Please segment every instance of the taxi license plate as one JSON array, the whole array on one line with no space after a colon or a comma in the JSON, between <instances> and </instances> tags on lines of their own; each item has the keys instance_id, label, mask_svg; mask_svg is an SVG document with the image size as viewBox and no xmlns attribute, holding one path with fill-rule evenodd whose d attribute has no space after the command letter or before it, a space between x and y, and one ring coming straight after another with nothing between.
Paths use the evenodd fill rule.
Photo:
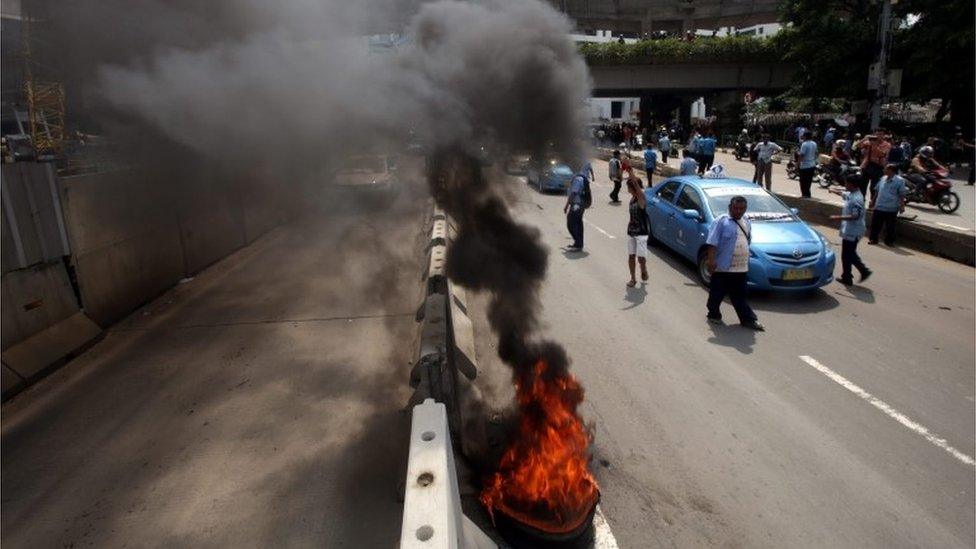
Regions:
<instances>
[{"instance_id":1,"label":"taxi license plate","mask_svg":"<svg viewBox=\"0 0 976 549\"><path fill-rule=\"evenodd\" d=\"M796 280L809 279L814 277L813 269L784 269L782 277L783 280Z\"/></svg>"}]
</instances>

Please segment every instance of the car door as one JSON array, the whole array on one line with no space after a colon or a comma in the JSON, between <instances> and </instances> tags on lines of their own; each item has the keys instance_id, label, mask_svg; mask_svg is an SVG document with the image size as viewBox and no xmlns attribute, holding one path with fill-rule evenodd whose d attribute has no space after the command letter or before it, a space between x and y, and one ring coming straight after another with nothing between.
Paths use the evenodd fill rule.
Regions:
<instances>
[{"instance_id":1,"label":"car door","mask_svg":"<svg viewBox=\"0 0 976 549\"><path fill-rule=\"evenodd\" d=\"M647 208L653 237L669 246L674 247L673 237L674 231L673 227L676 210L674 200L682 182L675 180L664 182L649 198Z\"/></svg>"},{"instance_id":2,"label":"car door","mask_svg":"<svg viewBox=\"0 0 976 549\"><path fill-rule=\"evenodd\" d=\"M685 183L681 189L675 201L677 213L673 224L674 230L673 240L675 249L684 256L692 260L696 260L699 249L704 241L707 234L705 223L704 202L699 191L693 184ZM696 210L700 216L696 219L685 218L684 210Z\"/></svg>"}]
</instances>

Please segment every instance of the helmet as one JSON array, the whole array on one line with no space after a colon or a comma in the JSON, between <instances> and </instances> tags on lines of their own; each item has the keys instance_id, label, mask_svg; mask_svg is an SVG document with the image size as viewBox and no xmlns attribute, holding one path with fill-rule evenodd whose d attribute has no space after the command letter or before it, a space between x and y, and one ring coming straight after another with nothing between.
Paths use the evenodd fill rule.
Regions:
<instances>
[{"instance_id":1,"label":"helmet","mask_svg":"<svg viewBox=\"0 0 976 549\"><path fill-rule=\"evenodd\" d=\"M748 130L744 128L741 131L742 134L747 134L748 132Z\"/></svg>"},{"instance_id":2,"label":"helmet","mask_svg":"<svg viewBox=\"0 0 976 549\"><path fill-rule=\"evenodd\" d=\"M834 148L846 148L847 142L847 141L843 139L839 139L834 142Z\"/></svg>"},{"instance_id":3,"label":"helmet","mask_svg":"<svg viewBox=\"0 0 976 549\"><path fill-rule=\"evenodd\" d=\"M927 145L922 147L917 151L919 155L925 158L929 158L934 154L934 149L930 146Z\"/></svg>"}]
</instances>

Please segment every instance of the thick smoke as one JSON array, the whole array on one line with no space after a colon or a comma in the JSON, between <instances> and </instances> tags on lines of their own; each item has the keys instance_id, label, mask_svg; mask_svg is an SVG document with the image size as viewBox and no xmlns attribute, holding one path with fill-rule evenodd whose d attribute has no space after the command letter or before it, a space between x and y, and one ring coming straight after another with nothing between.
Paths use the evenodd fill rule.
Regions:
<instances>
[{"instance_id":1,"label":"thick smoke","mask_svg":"<svg viewBox=\"0 0 976 549\"><path fill-rule=\"evenodd\" d=\"M301 0L277 4L255 0L216 1L108 0L95 6L79 2L52 2L45 11L58 13L55 32L67 42L63 60L86 91L86 104L139 135L158 137L153 155L165 157L167 151L192 151L203 163L231 173L278 174L275 192L314 188L327 166L341 156L365 148L419 139L430 152L429 178L435 199L456 219L461 230L448 262L449 276L462 285L493 293L488 319L500 338L499 355L518 372L542 356L550 360L549 372L561 373L569 363L564 351L556 344L535 340L540 306L537 290L546 273L547 255L536 230L513 221L500 186L507 181L480 170L471 157L483 145L500 161L509 153L556 154L577 165L584 156L579 139L583 102L589 93L589 75L568 34L572 27L564 17L539 0L495 0L456 2ZM407 43L391 54L369 55L364 35L394 30L405 24Z\"/></svg>"}]
</instances>

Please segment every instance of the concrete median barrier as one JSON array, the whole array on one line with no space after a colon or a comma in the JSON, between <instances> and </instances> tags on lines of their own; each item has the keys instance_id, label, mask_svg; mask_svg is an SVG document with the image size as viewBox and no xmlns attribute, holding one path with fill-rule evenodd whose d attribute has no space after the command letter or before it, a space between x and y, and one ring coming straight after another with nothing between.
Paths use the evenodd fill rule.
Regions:
<instances>
[{"instance_id":1,"label":"concrete median barrier","mask_svg":"<svg viewBox=\"0 0 976 549\"><path fill-rule=\"evenodd\" d=\"M410 445L404 493L403 515L399 548L476 549L496 548L496 544L463 513L453 449L445 405L429 398L413 408L410 438Z\"/></svg>"}]
</instances>

